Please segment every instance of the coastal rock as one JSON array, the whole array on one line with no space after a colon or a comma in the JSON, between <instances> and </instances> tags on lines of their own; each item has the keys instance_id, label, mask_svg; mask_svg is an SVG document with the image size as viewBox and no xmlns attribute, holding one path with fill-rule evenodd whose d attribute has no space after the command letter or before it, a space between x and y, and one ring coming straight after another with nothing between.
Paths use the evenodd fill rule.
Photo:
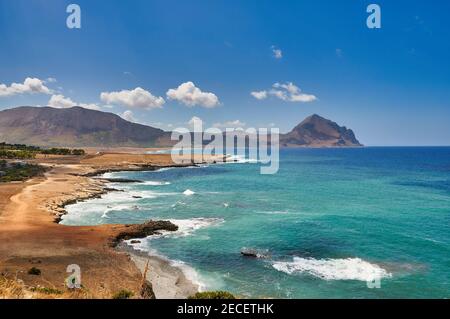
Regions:
<instances>
[{"instance_id":1,"label":"coastal rock","mask_svg":"<svg viewBox=\"0 0 450 319\"><path fill-rule=\"evenodd\" d=\"M100 179L104 180L108 182L115 183L142 183L142 181L140 180L131 179L121 178L102 178Z\"/></svg>"},{"instance_id":2,"label":"coastal rock","mask_svg":"<svg viewBox=\"0 0 450 319\"><path fill-rule=\"evenodd\" d=\"M150 221L143 224L135 225L125 225L126 230L121 231L113 238L111 242L111 246L115 247L123 240L128 240L134 238L143 238L147 237L151 235L158 234L158 231L164 230L167 231L178 231L178 226L174 224L169 221Z\"/></svg>"}]
</instances>

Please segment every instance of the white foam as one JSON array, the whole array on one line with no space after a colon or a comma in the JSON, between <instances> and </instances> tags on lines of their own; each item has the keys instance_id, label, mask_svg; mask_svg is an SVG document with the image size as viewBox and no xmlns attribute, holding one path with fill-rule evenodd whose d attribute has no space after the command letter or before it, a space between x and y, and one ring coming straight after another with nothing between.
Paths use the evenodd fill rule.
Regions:
<instances>
[{"instance_id":1,"label":"white foam","mask_svg":"<svg viewBox=\"0 0 450 319\"><path fill-rule=\"evenodd\" d=\"M306 273L325 280L348 280L371 281L378 279L392 277L392 274L388 273L386 270L375 264L372 264L359 258L335 259L319 259L294 257L292 262L274 262L273 267L277 270L289 274Z\"/></svg>"},{"instance_id":2,"label":"white foam","mask_svg":"<svg viewBox=\"0 0 450 319\"><path fill-rule=\"evenodd\" d=\"M227 155L225 163L238 163L242 164L249 163L258 163L258 161L257 159L247 158L246 156L240 155Z\"/></svg>"},{"instance_id":3,"label":"white foam","mask_svg":"<svg viewBox=\"0 0 450 319\"><path fill-rule=\"evenodd\" d=\"M191 196L195 194L195 192L189 189L186 190L182 193L187 196Z\"/></svg>"},{"instance_id":4,"label":"white foam","mask_svg":"<svg viewBox=\"0 0 450 319\"><path fill-rule=\"evenodd\" d=\"M107 178L105 179L110 178L111 178L115 177L114 172L105 172L107 173L103 173L103 174L99 176L102 178Z\"/></svg>"},{"instance_id":5,"label":"white foam","mask_svg":"<svg viewBox=\"0 0 450 319\"><path fill-rule=\"evenodd\" d=\"M139 210L138 206L135 205L130 207L129 205L117 205L113 206L107 206L107 208L103 213L101 217L102 218L110 218L108 214L109 213L113 211L126 211Z\"/></svg>"},{"instance_id":6,"label":"white foam","mask_svg":"<svg viewBox=\"0 0 450 319\"><path fill-rule=\"evenodd\" d=\"M161 172L173 169L175 167L163 167L161 168L160 168L154 171L155 172Z\"/></svg>"},{"instance_id":7,"label":"white foam","mask_svg":"<svg viewBox=\"0 0 450 319\"><path fill-rule=\"evenodd\" d=\"M172 184L170 182L156 181L146 181L139 184L143 185L158 186L168 185Z\"/></svg>"},{"instance_id":8,"label":"white foam","mask_svg":"<svg viewBox=\"0 0 450 319\"><path fill-rule=\"evenodd\" d=\"M220 224L225 221L220 218L194 218L190 219L170 219L169 221L178 226L178 230L172 234L178 237L182 237L190 235L196 231L200 229Z\"/></svg>"}]
</instances>

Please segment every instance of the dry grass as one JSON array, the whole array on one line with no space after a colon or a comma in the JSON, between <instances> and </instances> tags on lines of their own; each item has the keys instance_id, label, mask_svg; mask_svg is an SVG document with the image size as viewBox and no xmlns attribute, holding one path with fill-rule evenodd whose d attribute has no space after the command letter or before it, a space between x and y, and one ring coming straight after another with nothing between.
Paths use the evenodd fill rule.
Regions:
<instances>
[{"instance_id":1,"label":"dry grass","mask_svg":"<svg viewBox=\"0 0 450 319\"><path fill-rule=\"evenodd\" d=\"M89 292L83 289L73 290L60 291L52 288L42 287L27 287L21 280L15 279L9 279L3 276L0 276L0 299L88 299L92 298Z\"/></svg>"}]
</instances>

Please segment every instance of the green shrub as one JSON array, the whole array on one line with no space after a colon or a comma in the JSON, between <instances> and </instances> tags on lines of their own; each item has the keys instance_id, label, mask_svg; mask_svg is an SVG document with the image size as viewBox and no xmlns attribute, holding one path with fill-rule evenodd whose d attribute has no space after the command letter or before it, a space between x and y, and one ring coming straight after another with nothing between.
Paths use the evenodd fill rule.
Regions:
<instances>
[{"instance_id":1,"label":"green shrub","mask_svg":"<svg viewBox=\"0 0 450 319\"><path fill-rule=\"evenodd\" d=\"M12 163L8 165L7 163L0 161L0 171L2 172L0 175L0 182L24 181L32 177L40 175L44 173L46 169L41 166L32 164Z\"/></svg>"},{"instance_id":2,"label":"green shrub","mask_svg":"<svg viewBox=\"0 0 450 319\"><path fill-rule=\"evenodd\" d=\"M194 295L189 297L188 299L236 299L231 293L224 291L211 291L207 292L199 292Z\"/></svg>"},{"instance_id":3,"label":"green shrub","mask_svg":"<svg viewBox=\"0 0 450 319\"><path fill-rule=\"evenodd\" d=\"M32 267L32 268L28 270L28 274L30 275L34 275L38 276L41 275L41 270L35 267Z\"/></svg>"},{"instance_id":4,"label":"green shrub","mask_svg":"<svg viewBox=\"0 0 450 319\"><path fill-rule=\"evenodd\" d=\"M57 289L44 287L35 287L30 289L32 292L36 292L45 294L50 295L59 295L63 294L63 292Z\"/></svg>"},{"instance_id":5,"label":"green shrub","mask_svg":"<svg viewBox=\"0 0 450 319\"><path fill-rule=\"evenodd\" d=\"M128 299L134 296L133 292L126 290L123 289L115 293L112 297L112 299Z\"/></svg>"}]
</instances>

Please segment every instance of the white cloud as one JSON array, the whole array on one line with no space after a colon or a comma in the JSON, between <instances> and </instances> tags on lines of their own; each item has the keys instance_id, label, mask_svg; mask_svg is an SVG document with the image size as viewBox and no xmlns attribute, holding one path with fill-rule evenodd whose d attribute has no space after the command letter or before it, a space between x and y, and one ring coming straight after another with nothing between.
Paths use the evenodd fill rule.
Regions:
<instances>
[{"instance_id":1,"label":"white cloud","mask_svg":"<svg viewBox=\"0 0 450 319\"><path fill-rule=\"evenodd\" d=\"M75 102L71 99L60 94L56 94L58 95L52 95L47 105L56 108L69 108L75 106L79 106L87 109L98 110L101 108L96 104L92 104L80 103Z\"/></svg>"},{"instance_id":2,"label":"white cloud","mask_svg":"<svg viewBox=\"0 0 450 319\"><path fill-rule=\"evenodd\" d=\"M46 79L45 82L46 83L53 83L57 82L57 79L53 77L50 77Z\"/></svg>"},{"instance_id":3,"label":"white cloud","mask_svg":"<svg viewBox=\"0 0 450 319\"><path fill-rule=\"evenodd\" d=\"M106 103L111 104L116 104L128 107L135 108L142 108L147 109L160 108L164 105L165 101L162 97L157 97L153 95L148 91L147 91L142 88L138 87L133 90L124 90L117 92L102 92L100 96L101 100Z\"/></svg>"},{"instance_id":4,"label":"white cloud","mask_svg":"<svg viewBox=\"0 0 450 319\"><path fill-rule=\"evenodd\" d=\"M341 58L343 56L343 52L342 49L338 48L336 48L335 52L337 57Z\"/></svg>"},{"instance_id":5,"label":"white cloud","mask_svg":"<svg viewBox=\"0 0 450 319\"><path fill-rule=\"evenodd\" d=\"M246 125L246 123L239 120L235 120L233 121L228 121L221 123L217 123L213 124L213 127L218 128L224 129L229 128L244 128Z\"/></svg>"},{"instance_id":6,"label":"white cloud","mask_svg":"<svg viewBox=\"0 0 450 319\"><path fill-rule=\"evenodd\" d=\"M272 50L273 56L275 59L281 59L283 56L282 50L277 48L274 46L272 46Z\"/></svg>"},{"instance_id":7,"label":"white cloud","mask_svg":"<svg viewBox=\"0 0 450 319\"><path fill-rule=\"evenodd\" d=\"M121 114L121 117L126 120L130 122L136 122L136 120L132 111L128 110L127 110Z\"/></svg>"},{"instance_id":8,"label":"white cloud","mask_svg":"<svg viewBox=\"0 0 450 319\"><path fill-rule=\"evenodd\" d=\"M166 94L169 99L178 101L190 107L198 105L207 108L213 108L219 105L219 101L218 97L214 94L209 92L203 92L195 86L193 82L189 81L181 84L178 88L174 89L169 89Z\"/></svg>"},{"instance_id":9,"label":"white cloud","mask_svg":"<svg viewBox=\"0 0 450 319\"><path fill-rule=\"evenodd\" d=\"M317 100L317 98L315 95L302 93L300 88L291 82L288 82L283 84L279 83L275 83L269 91L261 91L251 92L251 95L260 100L267 98L269 94L270 95L278 98L284 101L291 102L311 102Z\"/></svg>"},{"instance_id":10,"label":"white cloud","mask_svg":"<svg viewBox=\"0 0 450 319\"><path fill-rule=\"evenodd\" d=\"M13 83L9 86L4 84L0 84L0 97L14 96L15 95L30 93L31 94L37 93L46 94L50 94L52 93L50 89L44 85L44 81L37 78L33 78L27 77L24 81L24 83Z\"/></svg>"},{"instance_id":11,"label":"white cloud","mask_svg":"<svg viewBox=\"0 0 450 319\"><path fill-rule=\"evenodd\" d=\"M263 90L264 91L254 91L250 93L252 96L259 100L262 100L267 98L267 91Z\"/></svg>"}]
</instances>

